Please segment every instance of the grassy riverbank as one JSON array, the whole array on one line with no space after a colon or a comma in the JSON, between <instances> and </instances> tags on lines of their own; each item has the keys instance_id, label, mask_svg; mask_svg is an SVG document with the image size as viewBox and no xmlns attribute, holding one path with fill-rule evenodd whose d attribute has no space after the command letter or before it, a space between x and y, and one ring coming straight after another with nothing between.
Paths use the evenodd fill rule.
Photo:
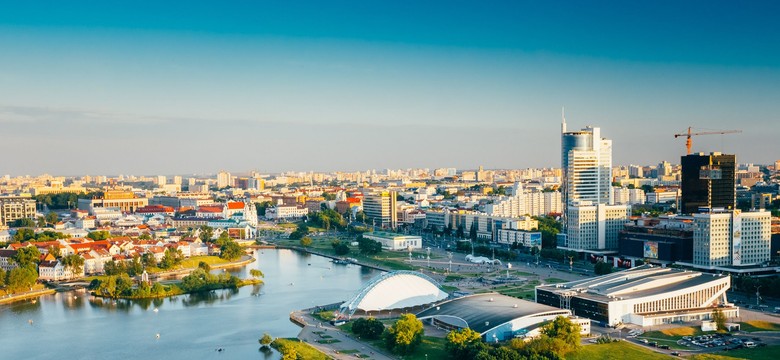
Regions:
<instances>
[{"instance_id":1,"label":"grassy riverbank","mask_svg":"<svg viewBox=\"0 0 780 360\"><path fill-rule=\"evenodd\" d=\"M327 360L331 358L310 345L295 338L278 338L271 343L272 347L284 355L287 354L297 354L293 358L312 360Z\"/></svg>"}]
</instances>

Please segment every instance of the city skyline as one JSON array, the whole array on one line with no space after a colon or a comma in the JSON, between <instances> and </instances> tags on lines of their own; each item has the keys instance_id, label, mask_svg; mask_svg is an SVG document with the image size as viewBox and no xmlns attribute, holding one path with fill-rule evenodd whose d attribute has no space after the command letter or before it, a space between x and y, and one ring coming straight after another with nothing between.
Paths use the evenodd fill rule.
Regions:
<instances>
[{"instance_id":1,"label":"city skyline","mask_svg":"<svg viewBox=\"0 0 780 360\"><path fill-rule=\"evenodd\" d=\"M766 2L733 8L722 2L639 4L606 3L581 5L511 4L395 4L261 5L240 2L231 7L189 4L189 8L140 2L125 6L89 2L62 4L51 1L43 12L34 4L9 5L0 16L0 66L0 150L10 155L0 165L0 174L184 174L258 170L262 172L454 167L458 169L560 167L558 131L563 105L570 128L597 126L613 141L614 165L655 164L665 160L676 164L685 153L684 140L672 137L690 125L697 129L741 129L743 134L694 138L693 151L735 153L738 162L768 164L778 157L765 145L780 136L772 106L780 93L780 51L770 45L779 35L771 17L778 5Z\"/></svg>"}]
</instances>

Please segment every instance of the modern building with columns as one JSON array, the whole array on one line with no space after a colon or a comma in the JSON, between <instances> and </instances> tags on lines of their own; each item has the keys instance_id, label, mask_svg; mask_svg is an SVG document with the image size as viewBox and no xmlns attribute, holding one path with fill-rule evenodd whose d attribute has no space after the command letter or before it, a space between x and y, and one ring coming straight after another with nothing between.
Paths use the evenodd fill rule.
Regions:
<instances>
[{"instance_id":1,"label":"modern building with columns","mask_svg":"<svg viewBox=\"0 0 780 360\"><path fill-rule=\"evenodd\" d=\"M726 293L731 284L729 276L708 274L699 272L643 265L635 268L593 278L557 284L538 286L536 290L536 299L538 303L570 310L574 315L591 319L610 326L627 323L643 326L649 326L680 322L698 321L711 319L713 310L718 307L727 318L739 317L739 308L727 302Z\"/></svg>"}]
</instances>

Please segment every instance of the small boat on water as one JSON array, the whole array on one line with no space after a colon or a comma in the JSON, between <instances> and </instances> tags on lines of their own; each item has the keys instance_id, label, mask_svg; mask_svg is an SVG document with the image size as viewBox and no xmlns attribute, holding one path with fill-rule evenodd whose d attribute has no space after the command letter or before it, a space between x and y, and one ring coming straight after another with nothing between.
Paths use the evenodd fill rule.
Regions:
<instances>
[{"instance_id":1,"label":"small boat on water","mask_svg":"<svg viewBox=\"0 0 780 360\"><path fill-rule=\"evenodd\" d=\"M334 259L331 261L335 264L343 265L347 265L351 263L352 262L348 259L344 258L340 259Z\"/></svg>"}]
</instances>

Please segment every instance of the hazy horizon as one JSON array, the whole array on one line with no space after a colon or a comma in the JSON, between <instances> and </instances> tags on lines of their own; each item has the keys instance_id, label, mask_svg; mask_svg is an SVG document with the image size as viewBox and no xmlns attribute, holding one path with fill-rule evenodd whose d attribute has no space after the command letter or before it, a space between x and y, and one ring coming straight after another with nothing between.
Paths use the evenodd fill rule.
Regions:
<instances>
[{"instance_id":1,"label":"hazy horizon","mask_svg":"<svg viewBox=\"0 0 780 360\"><path fill-rule=\"evenodd\" d=\"M356 2L259 4L254 2L171 4L141 1L119 5L96 1L41 2L7 5L0 15L0 149L6 156L0 164L0 175L205 174L225 169L232 172L339 171L451 167L461 169L559 167L561 106L565 106L568 129L601 126L603 136L613 140L613 165L652 165L664 160L676 163L685 152L685 140L672 137L692 125L696 130L741 129L741 134L694 137L693 151L735 153L740 163L769 164L780 158L776 142L780 135L775 107L780 96L780 48L773 45L780 36L774 18L780 3L757 2L735 6L726 2L646 3L605 2L558 4L527 2L472 3L455 1L418 4L413 2L375 3Z\"/></svg>"}]
</instances>

